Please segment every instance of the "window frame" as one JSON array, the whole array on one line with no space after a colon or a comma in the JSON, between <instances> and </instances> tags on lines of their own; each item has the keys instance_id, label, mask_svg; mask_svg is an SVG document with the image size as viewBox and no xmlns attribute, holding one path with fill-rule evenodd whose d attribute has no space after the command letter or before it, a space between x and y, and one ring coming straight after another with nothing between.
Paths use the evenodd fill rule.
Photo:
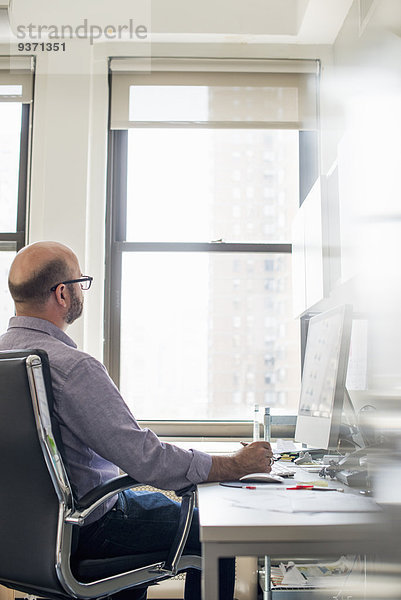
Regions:
<instances>
[{"instance_id":1,"label":"window frame","mask_svg":"<svg viewBox=\"0 0 401 600\"><path fill-rule=\"evenodd\" d=\"M34 77L36 62L35 56L4 55L0 57L0 85L17 85L21 87L21 93L17 95L10 93L0 94L0 102L14 102L21 103L21 125L17 203L17 214L16 231L8 232L0 232L0 251L19 251L27 243L27 223L30 177L30 158L32 127L32 107L34 84Z\"/></svg>"},{"instance_id":2,"label":"window frame","mask_svg":"<svg viewBox=\"0 0 401 600\"><path fill-rule=\"evenodd\" d=\"M126 242L128 134L130 125L120 120L114 128L111 117L108 141L106 220L105 309L104 316L104 362L115 384L119 387L120 352L122 257L125 252L226 252L277 254L292 254L292 243L229 243L217 241L201 243L179 242ZM226 437L242 439L252 437L252 421L191 421L185 420L153 421L141 421L141 425L150 427L157 433L168 439L203 437L215 439ZM296 415L272 416L273 437L294 437ZM196 123L194 127L241 127L241 123L212 123ZM294 127L280 123L273 128L285 129ZM172 128L184 126L181 122L171 123L167 125ZM161 123L139 123L138 126L157 126ZM250 128L260 127L261 123L249 123ZM113 101L111 96L111 114L113 109ZM110 75L110 88L112 84L112 75ZM263 128L270 129L265 122ZM301 134L302 128L298 127L298 133ZM316 75L319 71L319 64Z\"/></svg>"},{"instance_id":3,"label":"window frame","mask_svg":"<svg viewBox=\"0 0 401 600\"><path fill-rule=\"evenodd\" d=\"M26 102L21 102L21 123L20 144L19 167L18 183L17 204L17 219L15 232L0 232L0 251L18 251L26 245L27 231L28 194L29 172L30 139L31 123L31 105Z\"/></svg>"},{"instance_id":4,"label":"window frame","mask_svg":"<svg viewBox=\"0 0 401 600\"><path fill-rule=\"evenodd\" d=\"M239 253L292 254L292 244L283 242L267 243L260 243L238 242L230 243L217 241L205 242L126 242L127 172L128 148L128 130L114 130L109 133L108 195L106 221L107 238L106 267L106 281L107 281L105 301L105 347L104 359L109 372L115 383L119 385L120 329L121 282L122 268L122 257L124 252L210 252Z\"/></svg>"},{"instance_id":5,"label":"window frame","mask_svg":"<svg viewBox=\"0 0 401 600\"><path fill-rule=\"evenodd\" d=\"M122 260L124 252L233 252L275 254L292 254L292 243L233 243L217 242L199 243L177 242L129 242L125 241L126 229L128 137L128 130L113 130L109 132L108 148L106 230L106 246L104 324L104 363L115 384L119 387L121 312ZM193 439L199 437L216 440L228 437L234 440L251 439L254 424L250 421L229 421L147 420L140 420L141 426L150 428L165 439ZM292 415L272 415L272 432L275 437L294 437L296 417Z\"/></svg>"}]
</instances>

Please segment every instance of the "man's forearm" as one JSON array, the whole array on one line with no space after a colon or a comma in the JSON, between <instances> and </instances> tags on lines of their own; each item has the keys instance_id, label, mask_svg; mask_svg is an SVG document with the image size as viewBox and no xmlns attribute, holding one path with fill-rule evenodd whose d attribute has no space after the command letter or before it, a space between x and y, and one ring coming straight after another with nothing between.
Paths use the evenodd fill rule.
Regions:
<instances>
[{"instance_id":1,"label":"man's forearm","mask_svg":"<svg viewBox=\"0 0 401 600\"><path fill-rule=\"evenodd\" d=\"M248 473L257 472L270 472L271 468L271 461L272 451L269 442L259 441L261 442L254 442L246 446L234 454L229 456L212 456L212 466L207 481L224 481L237 479Z\"/></svg>"},{"instance_id":2,"label":"man's forearm","mask_svg":"<svg viewBox=\"0 0 401 600\"><path fill-rule=\"evenodd\" d=\"M246 473L241 473L241 474L235 459L235 455L233 456L212 456L212 466L208 477L208 481L227 481L231 479L236 479L240 477Z\"/></svg>"}]
</instances>

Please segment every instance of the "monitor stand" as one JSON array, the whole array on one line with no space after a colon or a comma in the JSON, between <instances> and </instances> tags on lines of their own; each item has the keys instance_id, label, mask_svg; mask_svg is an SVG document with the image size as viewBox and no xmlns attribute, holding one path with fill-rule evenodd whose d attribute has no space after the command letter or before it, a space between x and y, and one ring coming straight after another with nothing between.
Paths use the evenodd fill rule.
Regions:
<instances>
[{"instance_id":1,"label":"monitor stand","mask_svg":"<svg viewBox=\"0 0 401 600\"><path fill-rule=\"evenodd\" d=\"M357 415L351 398L347 389L345 389L342 413L342 419L340 427L339 440L340 447L342 442L350 443L354 448L361 449L367 447L359 427Z\"/></svg>"},{"instance_id":2,"label":"monitor stand","mask_svg":"<svg viewBox=\"0 0 401 600\"><path fill-rule=\"evenodd\" d=\"M338 462L335 475L335 478L348 486L362 489L366 489L368 481L368 474L366 466L360 465L360 458L366 455L366 444L358 424L357 415L353 403L347 390L345 390L344 398L342 423L340 428L339 445L341 446L341 441L352 445L352 448L348 448L349 453ZM343 444L342 450L346 450Z\"/></svg>"}]
</instances>

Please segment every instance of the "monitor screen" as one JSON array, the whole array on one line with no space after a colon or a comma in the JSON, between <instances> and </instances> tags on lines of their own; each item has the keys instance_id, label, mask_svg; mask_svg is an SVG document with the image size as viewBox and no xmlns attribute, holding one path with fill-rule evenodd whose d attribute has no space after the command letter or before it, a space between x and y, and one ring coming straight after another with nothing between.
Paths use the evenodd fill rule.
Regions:
<instances>
[{"instance_id":1,"label":"monitor screen","mask_svg":"<svg viewBox=\"0 0 401 600\"><path fill-rule=\"evenodd\" d=\"M296 441L305 443L310 446L326 449L337 447L344 397L346 390L345 385L348 361L352 322L352 306L344 305L312 317L309 322L302 377L302 382L295 437Z\"/></svg>"}]
</instances>

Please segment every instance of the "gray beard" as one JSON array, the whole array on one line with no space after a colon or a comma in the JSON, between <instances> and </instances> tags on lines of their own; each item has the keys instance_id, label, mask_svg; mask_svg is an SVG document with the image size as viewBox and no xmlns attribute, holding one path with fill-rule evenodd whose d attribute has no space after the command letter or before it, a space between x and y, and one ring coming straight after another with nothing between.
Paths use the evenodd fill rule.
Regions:
<instances>
[{"instance_id":1,"label":"gray beard","mask_svg":"<svg viewBox=\"0 0 401 600\"><path fill-rule=\"evenodd\" d=\"M72 291L71 296L72 300L71 305L66 315L65 320L67 324L72 324L75 320L81 316L83 309L83 301L76 295L74 291Z\"/></svg>"}]
</instances>

